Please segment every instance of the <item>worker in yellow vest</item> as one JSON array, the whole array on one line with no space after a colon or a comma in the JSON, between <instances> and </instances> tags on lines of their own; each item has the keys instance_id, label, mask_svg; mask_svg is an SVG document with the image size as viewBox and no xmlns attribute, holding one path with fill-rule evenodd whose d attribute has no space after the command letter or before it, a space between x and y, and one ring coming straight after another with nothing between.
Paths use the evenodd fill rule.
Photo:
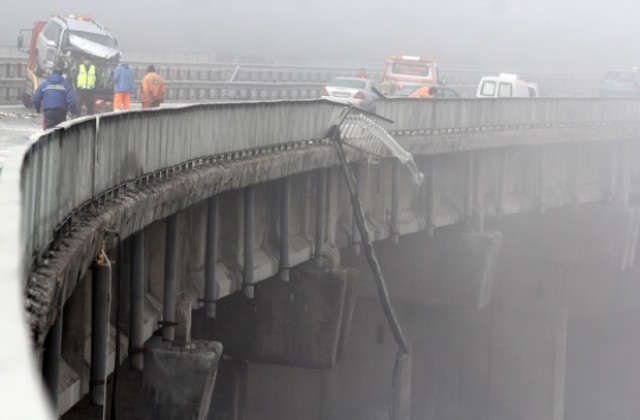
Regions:
<instances>
[{"instance_id":1,"label":"worker in yellow vest","mask_svg":"<svg viewBox=\"0 0 640 420\"><path fill-rule=\"evenodd\" d=\"M78 72L76 82L76 95L78 99L78 108L81 112L83 104L86 105L87 115L92 115L94 112L94 95L96 84L96 69L95 67L87 57L78 68Z\"/></svg>"}]
</instances>

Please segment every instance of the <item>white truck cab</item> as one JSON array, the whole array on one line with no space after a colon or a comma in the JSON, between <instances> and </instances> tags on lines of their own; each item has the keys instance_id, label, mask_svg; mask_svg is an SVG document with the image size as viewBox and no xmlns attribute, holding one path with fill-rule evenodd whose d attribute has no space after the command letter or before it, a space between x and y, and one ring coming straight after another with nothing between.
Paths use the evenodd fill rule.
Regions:
<instances>
[{"instance_id":1,"label":"white truck cab","mask_svg":"<svg viewBox=\"0 0 640 420\"><path fill-rule=\"evenodd\" d=\"M538 89L537 84L528 82L520 79L514 74L502 73L497 76L486 76L481 79L477 88L476 97L487 98L516 97L538 97Z\"/></svg>"}]
</instances>

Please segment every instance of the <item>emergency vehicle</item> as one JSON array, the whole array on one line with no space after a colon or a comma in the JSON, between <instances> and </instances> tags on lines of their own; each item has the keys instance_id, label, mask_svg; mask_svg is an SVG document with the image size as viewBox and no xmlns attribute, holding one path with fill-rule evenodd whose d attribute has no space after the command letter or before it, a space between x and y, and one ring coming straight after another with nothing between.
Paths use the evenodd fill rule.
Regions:
<instances>
[{"instance_id":1,"label":"emergency vehicle","mask_svg":"<svg viewBox=\"0 0 640 420\"><path fill-rule=\"evenodd\" d=\"M121 54L117 47L117 41L105 27L98 22L88 17L70 15L66 16L54 15L49 20L35 22L33 28L20 30L18 37L18 49L29 54L28 64L26 70L26 80L22 98L23 104L28 107L32 107L32 97L39 84L50 75L54 67L60 66L63 70L63 75L75 88L78 71L78 67L86 58L90 59L96 70L95 101L94 110L98 111L110 109L112 105L113 88L112 71L120 60ZM29 45L25 46L25 34L30 37Z\"/></svg>"},{"instance_id":2,"label":"emergency vehicle","mask_svg":"<svg viewBox=\"0 0 640 420\"><path fill-rule=\"evenodd\" d=\"M394 55L388 59L383 72L382 87L386 94L393 94L397 91L405 87L414 85L417 86L421 85L434 86L445 83L439 80L437 64L429 58L425 57L402 55Z\"/></svg>"}]
</instances>

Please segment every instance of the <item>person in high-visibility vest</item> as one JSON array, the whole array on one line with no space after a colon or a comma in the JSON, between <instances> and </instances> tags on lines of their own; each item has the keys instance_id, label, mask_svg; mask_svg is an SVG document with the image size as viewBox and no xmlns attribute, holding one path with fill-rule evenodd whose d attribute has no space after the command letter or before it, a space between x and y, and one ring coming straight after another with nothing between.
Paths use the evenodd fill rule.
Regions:
<instances>
[{"instance_id":1,"label":"person in high-visibility vest","mask_svg":"<svg viewBox=\"0 0 640 420\"><path fill-rule=\"evenodd\" d=\"M94 96L96 84L96 68L87 57L78 68L78 72L76 80L76 93L78 100L78 110L82 109L83 103L86 107L87 115L92 115L94 112Z\"/></svg>"}]
</instances>

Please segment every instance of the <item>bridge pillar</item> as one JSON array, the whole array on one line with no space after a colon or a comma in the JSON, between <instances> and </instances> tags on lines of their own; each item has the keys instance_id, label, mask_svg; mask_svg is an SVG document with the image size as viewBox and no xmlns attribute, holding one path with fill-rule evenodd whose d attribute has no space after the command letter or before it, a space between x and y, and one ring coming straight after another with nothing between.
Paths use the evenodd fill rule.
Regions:
<instances>
[{"instance_id":1,"label":"bridge pillar","mask_svg":"<svg viewBox=\"0 0 640 420\"><path fill-rule=\"evenodd\" d=\"M111 285L111 266L101 259L98 259L92 267L91 304L91 352L90 375L90 399L92 404L102 406L105 404L105 392L107 373L108 341L109 339L109 306L110 300L109 296Z\"/></svg>"},{"instance_id":2,"label":"bridge pillar","mask_svg":"<svg viewBox=\"0 0 640 420\"><path fill-rule=\"evenodd\" d=\"M133 235L132 248L133 255L132 256L131 266L132 272L130 290L130 325L129 329L130 333L129 342L130 366L132 370L142 371L144 366L144 305L145 261L145 238L144 229Z\"/></svg>"},{"instance_id":3,"label":"bridge pillar","mask_svg":"<svg viewBox=\"0 0 640 420\"><path fill-rule=\"evenodd\" d=\"M178 228L178 215L174 214L167 218L166 228L165 251L164 287L163 302L162 336L164 341L173 341L175 337L177 288L178 278L178 257L179 251Z\"/></svg>"},{"instance_id":4,"label":"bridge pillar","mask_svg":"<svg viewBox=\"0 0 640 420\"><path fill-rule=\"evenodd\" d=\"M217 293L216 266L218 258L219 200L216 195L208 200L207 207L206 249L205 266L205 272L204 301L207 317L211 318L215 318L215 301Z\"/></svg>"},{"instance_id":5,"label":"bridge pillar","mask_svg":"<svg viewBox=\"0 0 640 420\"><path fill-rule=\"evenodd\" d=\"M219 362L222 355L222 347L220 343L205 341L195 341L189 346L173 346L169 343L158 340L151 340L146 347L147 356L143 376L143 388L146 402L148 406L144 418L161 420L204 419L208 417Z\"/></svg>"},{"instance_id":6,"label":"bridge pillar","mask_svg":"<svg viewBox=\"0 0 640 420\"><path fill-rule=\"evenodd\" d=\"M244 191L244 253L243 276L243 292L246 297L253 298L255 293L254 276L254 253L255 231L255 186L247 186Z\"/></svg>"},{"instance_id":7,"label":"bridge pillar","mask_svg":"<svg viewBox=\"0 0 640 420\"><path fill-rule=\"evenodd\" d=\"M283 281L289 281L290 257L289 243L290 237L290 216L291 194L291 177L286 177L281 180L281 201L280 224L280 263L279 261L280 276Z\"/></svg>"}]
</instances>

